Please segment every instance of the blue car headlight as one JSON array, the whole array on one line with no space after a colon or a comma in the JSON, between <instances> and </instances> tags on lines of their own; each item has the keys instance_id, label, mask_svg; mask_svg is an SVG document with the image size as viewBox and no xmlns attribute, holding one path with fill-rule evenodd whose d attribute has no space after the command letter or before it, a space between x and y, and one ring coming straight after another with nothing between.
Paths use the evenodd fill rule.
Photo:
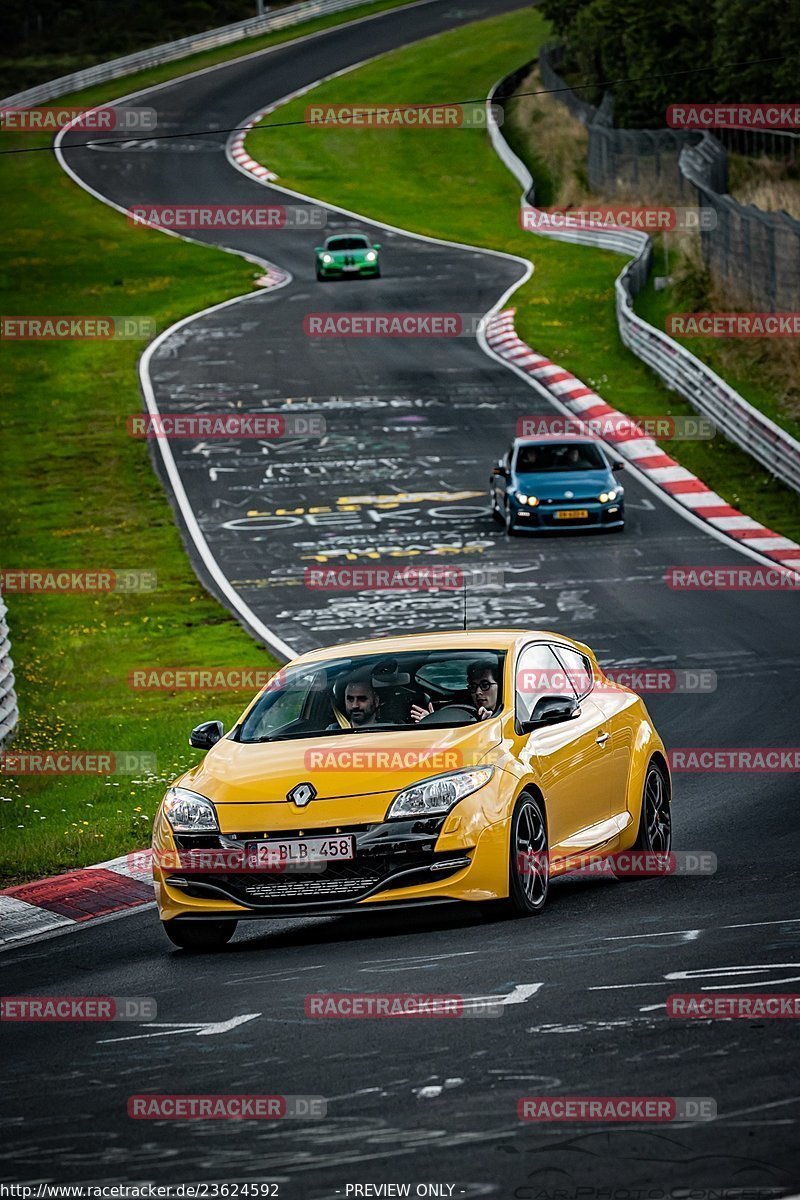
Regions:
<instances>
[{"instance_id":1,"label":"blue car headlight","mask_svg":"<svg viewBox=\"0 0 800 1200\"><path fill-rule=\"evenodd\" d=\"M459 801L484 786L492 777L495 767L490 766L452 772L429 778L399 792L390 806L385 819L422 817L444 815Z\"/></svg>"}]
</instances>

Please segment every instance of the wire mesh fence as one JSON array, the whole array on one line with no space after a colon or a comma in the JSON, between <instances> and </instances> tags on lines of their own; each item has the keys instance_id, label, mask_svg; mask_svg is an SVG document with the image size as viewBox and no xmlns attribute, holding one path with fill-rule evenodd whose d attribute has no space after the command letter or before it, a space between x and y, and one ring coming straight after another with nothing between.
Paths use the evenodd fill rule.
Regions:
<instances>
[{"instance_id":1,"label":"wire mesh fence","mask_svg":"<svg viewBox=\"0 0 800 1200\"><path fill-rule=\"evenodd\" d=\"M543 84L586 126L588 134L588 178L591 189L607 197L634 196L640 200L655 198L663 202L694 202L713 211L716 217L701 232L701 250L714 282L733 306L747 305L758 311L783 312L796 311L800 305L800 221L783 211L771 212L740 203L728 193L728 149L796 163L800 138L793 133L728 130L719 137L709 133L670 129L646 130L622 130L613 125L613 101L608 93L597 108L569 88L558 71L561 59L558 48L543 48L538 61Z\"/></svg>"},{"instance_id":2,"label":"wire mesh fence","mask_svg":"<svg viewBox=\"0 0 800 1200\"><path fill-rule=\"evenodd\" d=\"M644 320L634 311L634 298L647 283L652 263L653 244L649 235L636 230L588 223L576 228L539 227L534 232L541 236L609 250L625 255L629 260L615 282L615 304L618 327L622 343L654 370L667 385L688 400L698 412L710 418L726 437L754 458L775 477L800 493L800 442L752 405L709 367L667 334ZM528 167L510 147L493 116L492 105L508 97L518 84L519 72L512 86L507 78L494 87L488 97L487 120L491 141L500 158L522 186L521 205L534 204L535 182Z\"/></svg>"}]
</instances>

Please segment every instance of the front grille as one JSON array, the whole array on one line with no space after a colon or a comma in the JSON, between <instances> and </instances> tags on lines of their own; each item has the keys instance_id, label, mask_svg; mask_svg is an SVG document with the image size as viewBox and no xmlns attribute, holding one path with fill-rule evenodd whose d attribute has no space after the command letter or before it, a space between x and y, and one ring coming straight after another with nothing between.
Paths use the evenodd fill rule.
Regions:
<instances>
[{"instance_id":1,"label":"front grille","mask_svg":"<svg viewBox=\"0 0 800 1200\"><path fill-rule=\"evenodd\" d=\"M221 894L238 902L256 907L273 903L311 903L342 899L357 899L385 886L411 885L429 877L430 866L437 864L433 877L439 880L464 866L464 853L437 853L434 846L445 818L429 818L371 825L339 826L333 829L280 830L266 835L266 839L335 834L352 834L355 838L355 859L347 861L331 861L314 870L301 871L296 869L280 873L262 872L173 872L168 879L185 894L205 898ZM241 847L246 841L265 839L265 830L256 832L219 835L181 835L176 838L179 850Z\"/></svg>"},{"instance_id":2,"label":"front grille","mask_svg":"<svg viewBox=\"0 0 800 1200\"><path fill-rule=\"evenodd\" d=\"M240 890L242 895L251 900L261 901L278 900L295 900L307 902L318 899L333 898L353 898L363 894L379 882L379 876L363 874L360 878L332 878L317 876L278 878L267 882L260 876L258 882L248 882L245 876Z\"/></svg>"}]
</instances>

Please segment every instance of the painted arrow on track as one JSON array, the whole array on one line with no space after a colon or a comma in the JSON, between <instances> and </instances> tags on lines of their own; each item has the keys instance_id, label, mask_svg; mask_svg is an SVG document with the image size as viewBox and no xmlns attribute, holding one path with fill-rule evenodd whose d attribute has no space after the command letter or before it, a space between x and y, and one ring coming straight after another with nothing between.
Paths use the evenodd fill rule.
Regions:
<instances>
[{"instance_id":1,"label":"painted arrow on track","mask_svg":"<svg viewBox=\"0 0 800 1200\"><path fill-rule=\"evenodd\" d=\"M97 1044L107 1044L123 1042L145 1038L150 1038L192 1033L198 1036L213 1036L227 1032L262 1015L261 1012L237 1016L225 1021L215 1022L196 1022L174 1023L152 1022L147 1024L148 1032L111 1039L100 1039ZM159 1032L149 1032L153 1030Z\"/></svg>"}]
</instances>

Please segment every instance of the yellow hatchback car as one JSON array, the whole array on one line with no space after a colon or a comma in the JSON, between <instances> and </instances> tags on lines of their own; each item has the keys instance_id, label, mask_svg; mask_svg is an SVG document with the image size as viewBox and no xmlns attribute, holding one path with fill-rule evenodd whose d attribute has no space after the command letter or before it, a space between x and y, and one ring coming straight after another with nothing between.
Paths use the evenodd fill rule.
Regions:
<instances>
[{"instance_id":1,"label":"yellow hatchback car","mask_svg":"<svg viewBox=\"0 0 800 1200\"><path fill-rule=\"evenodd\" d=\"M513 629L438 633L357 642L305 654L283 668L257 696L227 735L217 720L195 728L189 743L209 753L169 789L154 820L153 867L158 910L170 941L189 950L211 950L225 945L240 919L318 915L468 901L500 901L516 914L536 914L545 904L550 879L588 861L630 849L665 854L671 849L671 786L666 752L639 695L606 677L589 647L558 634Z\"/></svg>"}]
</instances>

